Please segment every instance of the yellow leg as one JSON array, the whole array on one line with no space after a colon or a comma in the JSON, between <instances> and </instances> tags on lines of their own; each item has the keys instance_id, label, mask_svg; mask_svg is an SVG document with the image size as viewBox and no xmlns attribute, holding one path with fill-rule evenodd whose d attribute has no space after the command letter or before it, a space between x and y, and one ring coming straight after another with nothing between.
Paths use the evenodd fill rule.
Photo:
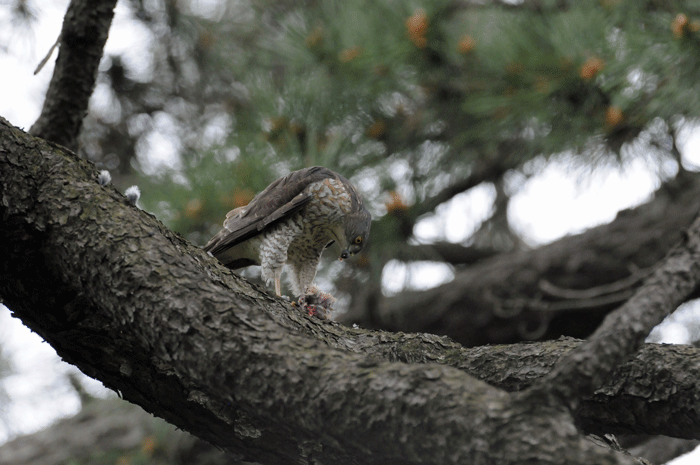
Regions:
<instances>
[{"instance_id":1,"label":"yellow leg","mask_svg":"<svg viewBox=\"0 0 700 465\"><path fill-rule=\"evenodd\" d=\"M274 281L275 279L275 291L278 296L281 296L281 273L276 271Z\"/></svg>"}]
</instances>

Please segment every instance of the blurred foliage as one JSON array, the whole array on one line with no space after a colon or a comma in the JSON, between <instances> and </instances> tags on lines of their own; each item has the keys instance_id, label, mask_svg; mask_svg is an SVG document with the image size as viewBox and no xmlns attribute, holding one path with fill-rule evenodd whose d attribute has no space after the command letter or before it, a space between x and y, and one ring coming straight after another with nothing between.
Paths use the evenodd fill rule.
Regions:
<instances>
[{"instance_id":1,"label":"blurred foliage","mask_svg":"<svg viewBox=\"0 0 700 465\"><path fill-rule=\"evenodd\" d=\"M675 2L606 0L554 1L384 0L345 2L334 0L274 1L131 0L126 3L136 32L148 38L141 49L105 57L82 137L83 154L111 172L120 189L137 182L143 190L141 205L196 243L204 244L219 228L227 210L243 205L275 178L293 169L318 164L337 170L358 184L375 218L369 250L353 264L360 279L378 279L384 264L411 241L414 223L456 195L486 182L495 185L494 211L474 237L464 239L464 243L511 248L523 245L509 230L506 209L516 186L503 177L526 179L541 170L551 156L561 154L582 165L622 163L640 156L657 167L680 160L674 136L700 113L700 94L696 77L700 55L700 3L688 0Z\"/></svg>"}]
</instances>

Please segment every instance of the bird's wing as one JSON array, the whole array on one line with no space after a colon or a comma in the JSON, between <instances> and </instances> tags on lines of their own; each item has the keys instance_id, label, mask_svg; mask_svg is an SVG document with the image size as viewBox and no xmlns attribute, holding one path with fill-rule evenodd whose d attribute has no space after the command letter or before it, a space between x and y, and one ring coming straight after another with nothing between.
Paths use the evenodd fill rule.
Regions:
<instances>
[{"instance_id":1,"label":"bird's wing","mask_svg":"<svg viewBox=\"0 0 700 465\"><path fill-rule=\"evenodd\" d=\"M284 219L288 218L302 208L312 200L312 194L305 192L306 187L315 182L328 178L338 178L335 173L323 167L312 167L295 171L275 181L259 194L245 207L240 207L228 213L224 224L224 228L211 239L203 249L215 256L236 245L260 234L271 226Z\"/></svg>"}]
</instances>

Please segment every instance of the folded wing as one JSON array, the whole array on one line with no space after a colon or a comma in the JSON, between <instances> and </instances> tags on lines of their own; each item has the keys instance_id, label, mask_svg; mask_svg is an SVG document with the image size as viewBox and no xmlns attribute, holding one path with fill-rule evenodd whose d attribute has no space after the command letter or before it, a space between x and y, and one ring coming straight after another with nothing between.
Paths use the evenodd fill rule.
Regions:
<instances>
[{"instance_id":1,"label":"folded wing","mask_svg":"<svg viewBox=\"0 0 700 465\"><path fill-rule=\"evenodd\" d=\"M245 207L240 207L229 212L224 223L224 228L218 233L204 246L204 250L216 256L233 247L262 233L280 221L288 218L301 209L312 200L312 195L304 191L310 184L328 178L338 178L335 173L323 167L311 167L296 171L276 180L260 193Z\"/></svg>"}]
</instances>

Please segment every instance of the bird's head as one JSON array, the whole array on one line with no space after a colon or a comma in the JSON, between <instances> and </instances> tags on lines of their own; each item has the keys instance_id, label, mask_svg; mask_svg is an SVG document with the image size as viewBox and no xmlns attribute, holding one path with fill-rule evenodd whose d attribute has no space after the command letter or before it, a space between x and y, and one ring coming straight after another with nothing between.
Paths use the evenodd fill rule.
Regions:
<instances>
[{"instance_id":1,"label":"bird's head","mask_svg":"<svg viewBox=\"0 0 700 465\"><path fill-rule=\"evenodd\" d=\"M343 225L343 232L339 238L339 245L341 250L340 259L345 259L360 252L364 247L369 235L371 222L371 217L368 211L363 207L356 213L346 215Z\"/></svg>"}]
</instances>

